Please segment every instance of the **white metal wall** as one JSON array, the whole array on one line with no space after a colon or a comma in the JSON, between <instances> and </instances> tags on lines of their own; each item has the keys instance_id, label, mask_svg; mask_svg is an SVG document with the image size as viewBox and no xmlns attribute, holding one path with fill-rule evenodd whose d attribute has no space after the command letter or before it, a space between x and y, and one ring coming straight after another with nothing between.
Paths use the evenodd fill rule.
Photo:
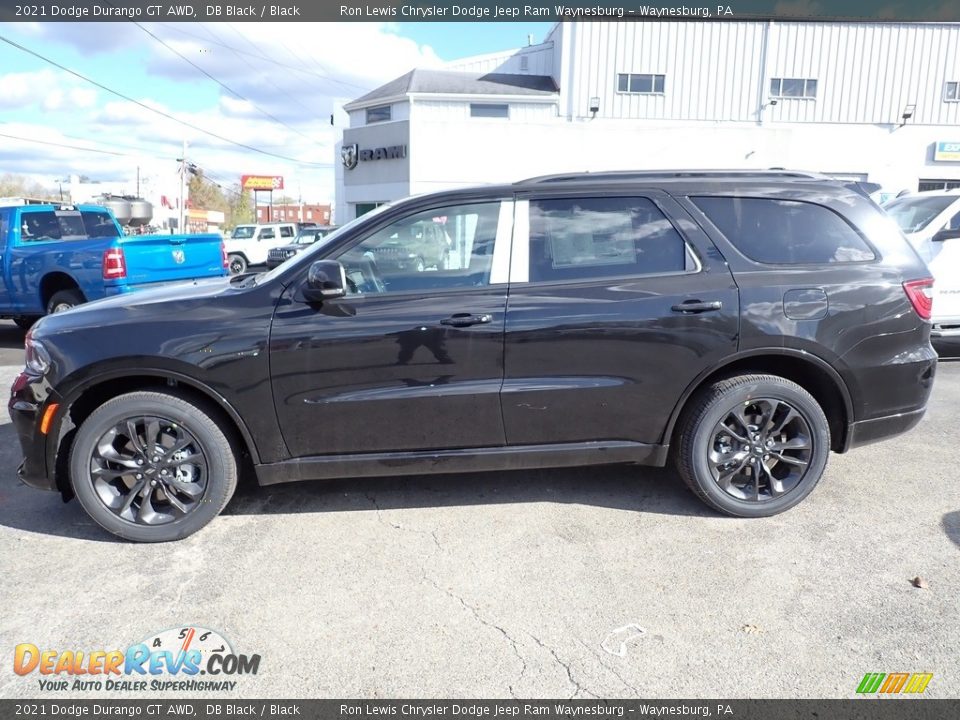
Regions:
<instances>
[{"instance_id":1,"label":"white metal wall","mask_svg":"<svg viewBox=\"0 0 960 720\"><path fill-rule=\"evenodd\" d=\"M769 122L797 122L898 124L906 104L917 104L911 124L960 124L960 103L943 102L944 81L960 79L960 24L732 22L716 23L675 22L598 23L575 23L565 29L564 43L572 41L569 69L562 82L565 112L569 118L589 117L590 97L600 98L599 118ZM768 103L771 77L813 78L818 81L817 99L780 98L775 106ZM665 74L665 91L661 96L617 93L617 73Z\"/></svg>"},{"instance_id":2,"label":"white metal wall","mask_svg":"<svg viewBox=\"0 0 960 720\"><path fill-rule=\"evenodd\" d=\"M488 123L499 124L504 132L512 131L513 127L507 123L518 123L541 122L555 120L557 116L557 107L555 103L529 103L493 98L477 97L460 101L438 101L416 100L413 107L413 119L418 122L431 122L462 121L476 123ZM470 103L492 103L509 105L509 118L471 118L470 111Z\"/></svg>"},{"instance_id":3,"label":"white metal wall","mask_svg":"<svg viewBox=\"0 0 960 720\"><path fill-rule=\"evenodd\" d=\"M446 70L476 73L498 73L553 76L554 49L553 42L549 42L508 51L470 57L448 63L445 67ZM524 58L526 63L524 68Z\"/></svg>"}]
</instances>

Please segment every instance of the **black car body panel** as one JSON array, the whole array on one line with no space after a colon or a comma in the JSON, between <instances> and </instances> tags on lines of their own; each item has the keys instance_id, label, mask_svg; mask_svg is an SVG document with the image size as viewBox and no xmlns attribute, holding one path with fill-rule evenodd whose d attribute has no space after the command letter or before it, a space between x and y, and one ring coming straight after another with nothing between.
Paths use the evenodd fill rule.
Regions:
<instances>
[{"instance_id":1,"label":"black car body panel","mask_svg":"<svg viewBox=\"0 0 960 720\"><path fill-rule=\"evenodd\" d=\"M929 343L930 325L915 313L902 283L929 276L924 264L872 203L834 182L803 178L638 175L538 180L513 185L437 193L384 207L267 274L178 285L99 302L41 320L31 334L50 353L50 370L43 376L24 374L14 386L9 406L26 459L21 475L31 486L65 489L57 474L67 417L86 413L85 398L109 398L110 388L178 386L219 409L252 459L262 483L347 475L399 474L618 462L664 464L683 408L704 384L735 371L781 371L820 399L830 418L833 450L842 450L907 430L920 419L932 386L937 358ZM333 257L400 218L456 203L534 203L540 198L620 197L640 197L663 214L690 256L682 271L550 282L490 282L480 286L351 295L322 303L304 301L301 291L312 261ZM708 195L801 199L841 212L877 253L873 261L812 265L763 265L742 254L690 199ZM43 410L54 402L60 406L47 433L39 431ZM424 282L443 279L434 268L421 274ZM450 324L464 317L479 318L473 326Z\"/></svg>"}]
</instances>

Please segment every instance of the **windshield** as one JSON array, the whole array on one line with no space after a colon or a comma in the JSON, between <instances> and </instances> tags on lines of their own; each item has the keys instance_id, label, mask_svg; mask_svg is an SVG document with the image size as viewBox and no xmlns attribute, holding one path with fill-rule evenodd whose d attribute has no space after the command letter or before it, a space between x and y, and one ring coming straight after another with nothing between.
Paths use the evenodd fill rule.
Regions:
<instances>
[{"instance_id":1,"label":"windshield","mask_svg":"<svg viewBox=\"0 0 960 720\"><path fill-rule=\"evenodd\" d=\"M956 195L925 197L918 196L901 198L887 204L884 208L888 215L893 218L903 232L907 234L919 232L927 226L948 207L959 199Z\"/></svg>"},{"instance_id":2,"label":"windshield","mask_svg":"<svg viewBox=\"0 0 960 720\"><path fill-rule=\"evenodd\" d=\"M321 248L326 246L337 239L345 232L373 218L395 206L399 200L378 206L373 210L335 229L319 241L313 244L307 249L296 255L292 256L272 270L257 276L257 284L269 281L286 271L292 264L303 262L305 258L315 256Z\"/></svg>"},{"instance_id":3,"label":"windshield","mask_svg":"<svg viewBox=\"0 0 960 720\"><path fill-rule=\"evenodd\" d=\"M302 245L309 245L331 233L333 230L326 229L322 230L316 229L306 229L301 232L294 241L295 244Z\"/></svg>"},{"instance_id":4,"label":"windshield","mask_svg":"<svg viewBox=\"0 0 960 720\"><path fill-rule=\"evenodd\" d=\"M235 228L231 236L232 239L248 239L253 238L256 226L252 225L242 225Z\"/></svg>"}]
</instances>

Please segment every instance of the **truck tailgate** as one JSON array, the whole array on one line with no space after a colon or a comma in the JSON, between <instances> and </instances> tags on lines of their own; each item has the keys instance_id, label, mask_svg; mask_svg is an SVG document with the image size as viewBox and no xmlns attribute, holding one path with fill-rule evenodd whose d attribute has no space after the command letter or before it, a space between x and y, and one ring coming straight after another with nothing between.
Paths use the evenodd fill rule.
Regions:
<instances>
[{"instance_id":1,"label":"truck tailgate","mask_svg":"<svg viewBox=\"0 0 960 720\"><path fill-rule=\"evenodd\" d=\"M120 239L127 270L126 282L132 285L219 276L227 274L223 264L220 234L186 234L182 235L149 235L124 237Z\"/></svg>"}]
</instances>

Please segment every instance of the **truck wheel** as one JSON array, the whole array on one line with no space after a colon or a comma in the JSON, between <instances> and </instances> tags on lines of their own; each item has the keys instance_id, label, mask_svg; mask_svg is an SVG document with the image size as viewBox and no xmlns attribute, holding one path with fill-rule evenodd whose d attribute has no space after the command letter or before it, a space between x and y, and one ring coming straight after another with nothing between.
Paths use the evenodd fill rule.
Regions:
<instances>
[{"instance_id":1,"label":"truck wheel","mask_svg":"<svg viewBox=\"0 0 960 720\"><path fill-rule=\"evenodd\" d=\"M29 330L32 326L39 318L36 316L19 316L13 318L14 323L20 328L24 330Z\"/></svg>"},{"instance_id":2,"label":"truck wheel","mask_svg":"<svg viewBox=\"0 0 960 720\"><path fill-rule=\"evenodd\" d=\"M75 437L69 461L70 478L75 494L90 517L106 530L125 539L143 542L163 542L184 538L204 527L225 507L235 490L238 474L236 458L230 442L208 412L193 401L168 393L138 391L119 396L103 404L82 423Z\"/></svg>"},{"instance_id":3,"label":"truck wheel","mask_svg":"<svg viewBox=\"0 0 960 720\"><path fill-rule=\"evenodd\" d=\"M53 294L47 304L47 314L53 314L65 311L70 309L85 302L84 298L80 291L75 289L57 291Z\"/></svg>"},{"instance_id":4,"label":"truck wheel","mask_svg":"<svg viewBox=\"0 0 960 720\"><path fill-rule=\"evenodd\" d=\"M779 376L757 374L737 376L716 383L700 392L684 415L680 429L676 460L680 475L698 497L713 508L736 517L768 517L793 507L812 491L824 472L830 447L829 424L818 402L800 386Z\"/></svg>"},{"instance_id":5,"label":"truck wheel","mask_svg":"<svg viewBox=\"0 0 960 720\"><path fill-rule=\"evenodd\" d=\"M247 270L247 261L242 255L232 254L228 256L229 273L233 275L241 274Z\"/></svg>"}]
</instances>

